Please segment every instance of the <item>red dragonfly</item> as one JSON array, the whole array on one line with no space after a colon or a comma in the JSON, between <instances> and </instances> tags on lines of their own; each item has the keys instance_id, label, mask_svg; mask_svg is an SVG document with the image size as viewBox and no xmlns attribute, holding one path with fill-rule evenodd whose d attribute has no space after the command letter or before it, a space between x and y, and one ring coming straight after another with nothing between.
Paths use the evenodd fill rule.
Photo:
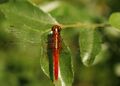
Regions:
<instances>
[{"instance_id":1,"label":"red dragonfly","mask_svg":"<svg viewBox=\"0 0 120 86\"><path fill-rule=\"evenodd\" d=\"M58 80L59 68L59 56L61 48L61 38L60 34L61 28L59 25L54 25L51 30L52 32L51 40L52 38L51 43L52 41L51 45L52 43L52 49L53 63L53 68L54 76L55 80Z\"/></svg>"}]
</instances>

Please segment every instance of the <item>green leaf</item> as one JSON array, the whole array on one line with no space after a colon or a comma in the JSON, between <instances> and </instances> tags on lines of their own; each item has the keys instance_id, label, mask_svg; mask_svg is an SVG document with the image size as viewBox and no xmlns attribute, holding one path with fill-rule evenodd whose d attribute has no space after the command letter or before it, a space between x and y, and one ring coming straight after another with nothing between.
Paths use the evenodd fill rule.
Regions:
<instances>
[{"instance_id":1,"label":"green leaf","mask_svg":"<svg viewBox=\"0 0 120 86\"><path fill-rule=\"evenodd\" d=\"M109 21L109 22L112 26L117 28L120 29L120 22L119 24L120 20L120 12L116 12L118 13L114 13L110 16Z\"/></svg>"},{"instance_id":2,"label":"green leaf","mask_svg":"<svg viewBox=\"0 0 120 86\"><path fill-rule=\"evenodd\" d=\"M57 23L51 16L45 13L38 8L34 6L30 3L27 1L14 1L16 2L11 2L1 5L0 6L1 10L5 15L6 19L12 24L13 23L16 25L22 26L26 25L32 28L39 30L41 30L40 32L44 31L43 32L45 31L43 30L47 30L49 29L48 27L56 23Z\"/></svg>"},{"instance_id":3,"label":"green leaf","mask_svg":"<svg viewBox=\"0 0 120 86\"><path fill-rule=\"evenodd\" d=\"M41 41L41 35L45 32L50 30L50 28L52 25L57 23L49 14L45 13L37 7L33 5L30 2L26 1L22 1L18 0L14 1L14 0L4 4L0 4L0 12L1 10L0 17L0 25L2 25L2 27L0 27L0 29L2 29L0 33L5 33L2 35L0 35L0 41L2 38L2 41L4 45L2 51L6 58L8 58L6 63L9 69L9 65L13 67L15 69L13 70L9 70L5 72L9 72L11 75L11 71L15 71L15 75L18 79L19 81L19 76L31 81L32 82L28 82L33 86L36 84L36 86L44 86L42 85L49 86L53 86L53 84L50 79L46 76L40 66L40 56L41 49L40 51ZM8 81L12 79L9 76L9 80L4 82L8 82L15 83L12 81ZM20 70L20 72L16 72L18 70ZM8 47L9 45L10 47L10 48ZM26 73L25 74L25 75L22 74ZM4 15L4 18L3 17ZM4 23L3 21L4 20Z\"/></svg>"},{"instance_id":4,"label":"green leaf","mask_svg":"<svg viewBox=\"0 0 120 86\"><path fill-rule=\"evenodd\" d=\"M80 55L82 59L82 62L87 66L91 65L92 64L93 64L95 58L101 50L101 39L99 34L97 30L95 28L94 30L89 28L82 28L78 31L80 31L79 41L80 49Z\"/></svg>"},{"instance_id":5,"label":"green leaf","mask_svg":"<svg viewBox=\"0 0 120 86\"><path fill-rule=\"evenodd\" d=\"M62 85L63 86L71 86L73 82L73 73L72 68L71 55L69 48L68 49L67 44L66 46L64 41L61 42L63 42L62 45L62 49L60 55L60 71L61 77L60 78Z\"/></svg>"}]
</instances>

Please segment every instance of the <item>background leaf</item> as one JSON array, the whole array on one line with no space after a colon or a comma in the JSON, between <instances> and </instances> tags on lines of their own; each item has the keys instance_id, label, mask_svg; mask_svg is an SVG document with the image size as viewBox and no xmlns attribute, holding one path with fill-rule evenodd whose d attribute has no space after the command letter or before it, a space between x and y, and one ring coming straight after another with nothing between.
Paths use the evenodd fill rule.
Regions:
<instances>
[{"instance_id":1,"label":"background leaf","mask_svg":"<svg viewBox=\"0 0 120 86\"><path fill-rule=\"evenodd\" d=\"M120 20L120 12L116 12L118 13L114 13L110 16L109 21L109 22L112 26L117 28L120 29L120 22L119 24Z\"/></svg>"},{"instance_id":2,"label":"background leaf","mask_svg":"<svg viewBox=\"0 0 120 86\"><path fill-rule=\"evenodd\" d=\"M97 31L97 30L88 29L84 28L81 28L80 31L79 41L80 47L80 52L83 63L87 66L91 65L92 64L93 64L95 58L101 50L101 40L100 35Z\"/></svg>"}]
</instances>

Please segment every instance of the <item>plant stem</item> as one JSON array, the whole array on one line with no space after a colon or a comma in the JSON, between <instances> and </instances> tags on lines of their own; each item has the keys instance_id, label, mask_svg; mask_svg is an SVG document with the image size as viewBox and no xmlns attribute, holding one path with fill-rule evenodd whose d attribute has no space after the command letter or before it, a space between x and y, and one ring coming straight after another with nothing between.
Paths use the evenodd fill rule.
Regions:
<instances>
[{"instance_id":1,"label":"plant stem","mask_svg":"<svg viewBox=\"0 0 120 86\"><path fill-rule=\"evenodd\" d=\"M64 29L70 28L74 27L85 28L95 29L99 27L104 27L102 28L107 27L111 26L108 24L97 24L85 23L81 23L79 22L74 24L62 25L63 24L59 25Z\"/></svg>"}]
</instances>

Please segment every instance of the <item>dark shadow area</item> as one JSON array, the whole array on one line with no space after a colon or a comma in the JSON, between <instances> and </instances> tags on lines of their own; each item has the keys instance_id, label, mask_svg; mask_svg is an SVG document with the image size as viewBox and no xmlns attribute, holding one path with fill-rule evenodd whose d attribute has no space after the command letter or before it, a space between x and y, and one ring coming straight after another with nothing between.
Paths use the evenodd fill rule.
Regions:
<instances>
[{"instance_id":1,"label":"dark shadow area","mask_svg":"<svg viewBox=\"0 0 120 86\"><path fill-rule=\"evenodd\" d=\"M53 63L52 50L52 42L51 37L52 39L52 34L49 34L47 40L48 40L47 45L48 43L47 48L47 53L49 61L49 72L50 78L53 82Z\"/></svg>"},{"instance_id":2,"label":"dark shadow area","mask_svg":"<svg viewBox=\"0 0 120 86\"><path fill-rule=\"evenodd\" d=\"M0 4L10 1L8 0L0 0Z\"/></svg>"},{"instance_id":3,"label":"dark shadow area","mask_svg":"<svg viewBox=\"0 0 120 86\"><path fill-rule=\"evenodd\" d=\"M19 86L25 86L29 84L31 82L25 77L20 77L18 78Z\"/></svg>"}]
</instances>

